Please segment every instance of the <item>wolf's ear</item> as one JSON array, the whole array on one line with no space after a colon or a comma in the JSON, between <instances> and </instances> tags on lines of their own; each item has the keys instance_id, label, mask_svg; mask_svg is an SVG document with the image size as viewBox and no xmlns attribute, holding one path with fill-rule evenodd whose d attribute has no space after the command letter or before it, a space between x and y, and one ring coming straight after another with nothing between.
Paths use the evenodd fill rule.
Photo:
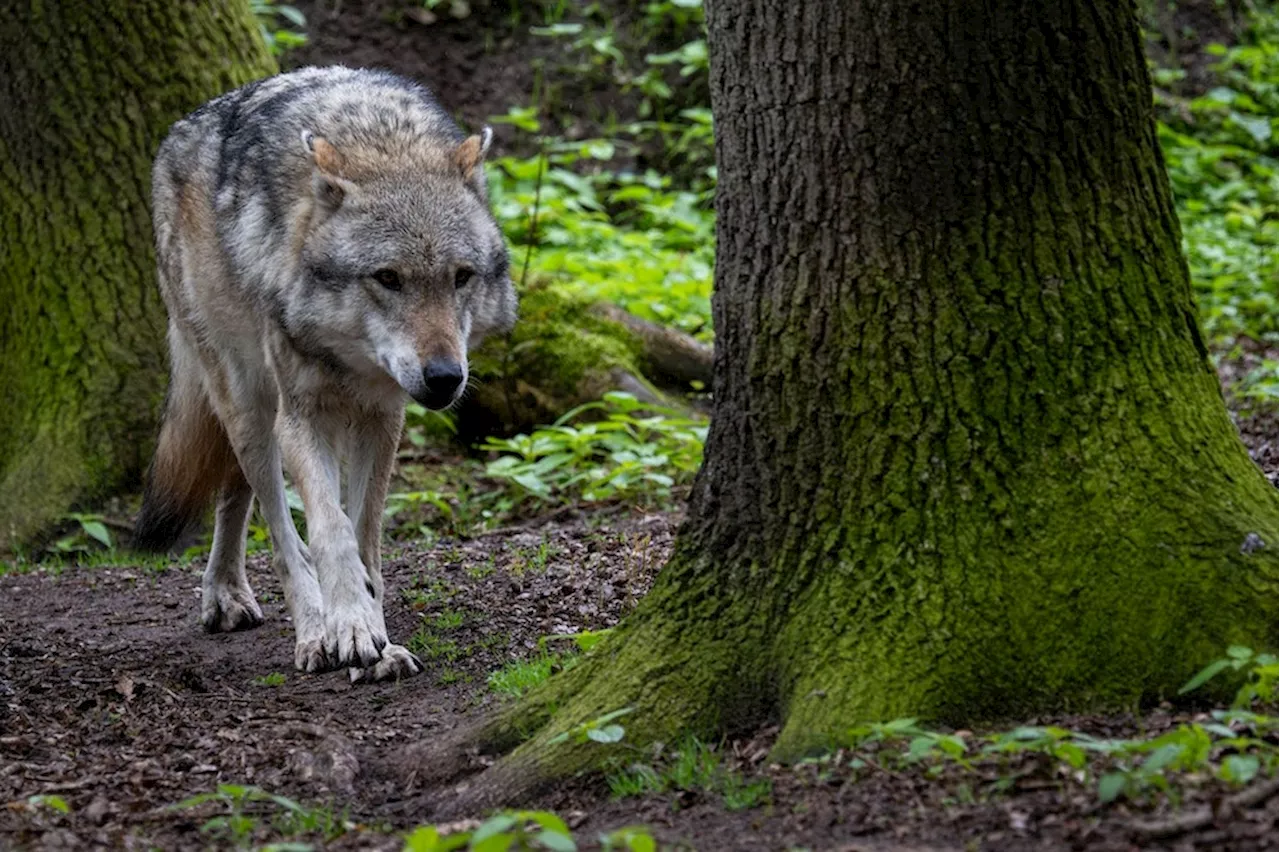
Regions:
<instances>
[{"instance_id":1,"label":"wolf's ear","mask_svg":"<svg viewBox=\"0 0 1280 852\"><path fill-rule=\"evenodd\" d=\"M318 200L328 209L335 210L340 206L352 184L341 176L345 160L341 153L326 139L304 130L301 135L302 142L311 155L316 168L313 178L313 189Z\"/></svg>"},{"instance_id":2,"label":"wolf's ear","mask_svg":"<svg viewBox=\"0 0 1280 852\"><path fill-rule=\"evenodd\" d=\"M468 137L456 148L453 155L455 163L461 172L464 179L472 183L480 194L482 198L486 196L487 188L483 167L483 162L490 145L493 135L491 127L485 126L479 134Z\"/></svg>"}]
</instances>

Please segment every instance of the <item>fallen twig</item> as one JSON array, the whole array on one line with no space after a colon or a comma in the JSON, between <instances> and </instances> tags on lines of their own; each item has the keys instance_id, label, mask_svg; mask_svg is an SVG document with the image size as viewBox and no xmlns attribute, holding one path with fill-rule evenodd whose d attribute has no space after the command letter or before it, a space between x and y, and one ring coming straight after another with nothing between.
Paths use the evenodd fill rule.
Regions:
<instances>
[{"instance_id":1,"label":"fallen twig","mask_svg":"<svg viewBox=\"0 0 1280 852\"><path fill-rule=\"evenodd\" d=\"M1254 785L1238 793L1223 799L1216 810L1207 804L1161 820L1136 821L1130 825L1130 833L1145 839L1168 838L1203 828L1230 817L1234 811L1254 806L1277 794L1280 784L1275 778Z\"/></svg>"}]
</instances>

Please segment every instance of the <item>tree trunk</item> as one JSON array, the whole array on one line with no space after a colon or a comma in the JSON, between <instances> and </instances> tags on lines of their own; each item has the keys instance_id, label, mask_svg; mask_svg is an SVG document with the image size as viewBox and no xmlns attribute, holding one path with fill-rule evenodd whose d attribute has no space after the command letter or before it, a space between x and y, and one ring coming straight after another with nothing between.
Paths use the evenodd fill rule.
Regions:
<instances>
[{"instance_id":1,"label":"tree trunk","mask_svg":"<svg viewBox=\"0 0 1280 852\"><path fill-rule=\"evenodd\" d=\"M1167 695L1232 643L1274 648L1277 641L1277 495L1247 456L1229 420L1199 332L1170 191L1156 142L1149 82L1134 8L1129 2L843 3L708 0L719 178L714 404L705 460L672 559L639 609L583 662L516 706L455 740L515 751L469 787L467 805L513 797L539 781L599 764L609 749L556 737L622 707L627 744L730 732L775 719L784 725L773 756L786 759L835 742L855 723L910 715L954 725L1062 710L1126 708Z\"/></svg>"},{"instance_id":2,"label":"tree trunk","mask_svg":"<svg viewBox=\"0 0 1280 852\"><path fill-rule=\"evenodd\" d=\"M117 2L22 2L6 4L0 12L0 271L0 523L0 552L17 545L74 505L137 481L148 457L164 385L164 310L156 288L148 201L151 157L172 122L211 97L274 69L246 2L175 3L168 0Z\"/></svg>"}]
</instances>

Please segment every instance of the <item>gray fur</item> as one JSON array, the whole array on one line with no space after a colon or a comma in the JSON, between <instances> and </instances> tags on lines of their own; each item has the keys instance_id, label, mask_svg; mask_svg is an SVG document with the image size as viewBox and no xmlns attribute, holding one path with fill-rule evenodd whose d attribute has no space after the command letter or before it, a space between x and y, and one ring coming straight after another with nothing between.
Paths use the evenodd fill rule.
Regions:
<instances>
[{"instance_id":1,"label":"gray fur","mask_svg":"<svg viewBox=\"0 0 1280 852\"><path fill-rule=\"evenodd\" d=\"M165 541L209 490L200 483L222 481L214 550L205 578L204 621L208 629L236 629L262 620L243 573L244 483L250 485L271 528L277 563L298 634L295 663L307 671L348 664L363 677L399 677L422 668L414 657L386 638L378 548L381 512L407 394L434 406L453 402L465 387L467 351L489 333L511 327L516 307L504 241L488 207L482 161L492 133L467 138L423 87L384 71L312 67L261 80L217 98L174 125L158 154L153 168L153 204L161 288L169 313L173 376L166 420L143 512L148 542ZM230 445L238 470L219 472L216 452L201 473L182 474L196 432L185 423L203 424ZM282 460L306 501L310 542L301 543L283 502ZM346 505L342 507L339 478L346 469ZM427 384L446 377L445 390Z\"/></svg>"}]
</instances>

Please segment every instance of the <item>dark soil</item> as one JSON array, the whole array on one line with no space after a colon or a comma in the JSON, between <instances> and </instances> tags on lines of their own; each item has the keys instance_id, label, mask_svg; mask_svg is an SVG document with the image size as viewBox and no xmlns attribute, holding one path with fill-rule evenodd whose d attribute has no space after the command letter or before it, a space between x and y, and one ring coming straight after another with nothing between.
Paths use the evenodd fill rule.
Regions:
<instances>
[{"instance_id":1,"label":"dark soil","mask_svg":"<svg viewBox=\"0 0 1280 852\"><path fill-rule=\"evenodd\" d=\"M32 795L60 794L73 808L67 819L42 809L0 809L0 848L73 844L188 846L201 844L196 816L162 809L221 783L249 784L308 800L337 796L355 819L380 822L386 802L398 798L398 781L359 771L496 700L485 677L509 659L536 656L539 637L610 627L643 595L668 552L674 528L671 516L638 514L602 523L578 520L531 531L496 532L468 542L444 542L431 549L387 555L387 621L392 637L416 649L428 666L426 674L398 684L352 686L343 672L307 676L292 669L292 630L266 556L251 557L248 571L268 622L258 630L229 634L204 634L197 622L201 561L157 573L114 567L0 577L0 802L24 802ZM398 828L426 818L426 814L402 814L394 820Z\"/></svg>"},{"instance_id":2,"label":"dark soil","mask_svg":"<svg viewBox=\"0 0 1280 852\"><path fill-rule=\"evenodd\" d=\"M406 746L439 735L499 700L486 685L488 675L510 659L536 656L539 637L610 627L641 597L670 550L677 515L629 512L513 530L388 555L388 626L400 642L417 633L427 673L402 683L352 686L342 672L311 676L292 671L292 633L265 556L251 557L250 574L268 620L259 630L207 635L197 625L200 561L156 573L124 566L0 577L0 803L0 848L194 848L227 843L225 836L199 832L205 821L226 809L217 803L176 810L169 807L223 783L253 785L340 814L348 827L330 848L400 848L397 833L433 818L418 806L420 795L387 770ZM768 766L763 759L773 732L765 729L752 739L722 744L723 761L747 781L770 779L772 794L754 808L731 812L717 793L684 792L611 801L602 779L578 779L530 804L553 809L569 818L584 839L620 825L645 823L665 842L697 849L1129 849L1140 838L1140 822L1167 817L1167 804L1098 806L1093 787L1064 776L1057 765L1028 755L997 771L953 769L936 781L920 772L849 770L847 755L799 767ZM1273 790L1259 806L1238 808L1153 848L1275 849L1277 801ZM1159 732L1187 719L1159 709L1144 718L1034 719L1111 737ZM1185 792L1181 814L1213 804L1229 791L1210 781ZM281 836L270 820L278 810L258 805L257 843ZM26 803L37 794L62 796L71 813Z\"/></svg>"},{"instance_id":3,"label":"dark soil","mask_svg":"<svg viewBox=\"0 0 1280 852\"><path fill-rule=\"evenodd\" d=\"M302 0L293 4L307 16L307 43L281 57L283 66L342 64L354 67L375 67L388 69L428 84L448 111L472 127L478 127L491 116L505 114L511 107L529 104L534 93L536 63L563 50L557 42L528 34L529 21L514 27L504 4L475 1L470 17L456 21L443 12L433 24L420 24L411 14L422 5L396 0L370 0L366 2L344 2L340 0Z\"/></svg>"}]
</instances>

